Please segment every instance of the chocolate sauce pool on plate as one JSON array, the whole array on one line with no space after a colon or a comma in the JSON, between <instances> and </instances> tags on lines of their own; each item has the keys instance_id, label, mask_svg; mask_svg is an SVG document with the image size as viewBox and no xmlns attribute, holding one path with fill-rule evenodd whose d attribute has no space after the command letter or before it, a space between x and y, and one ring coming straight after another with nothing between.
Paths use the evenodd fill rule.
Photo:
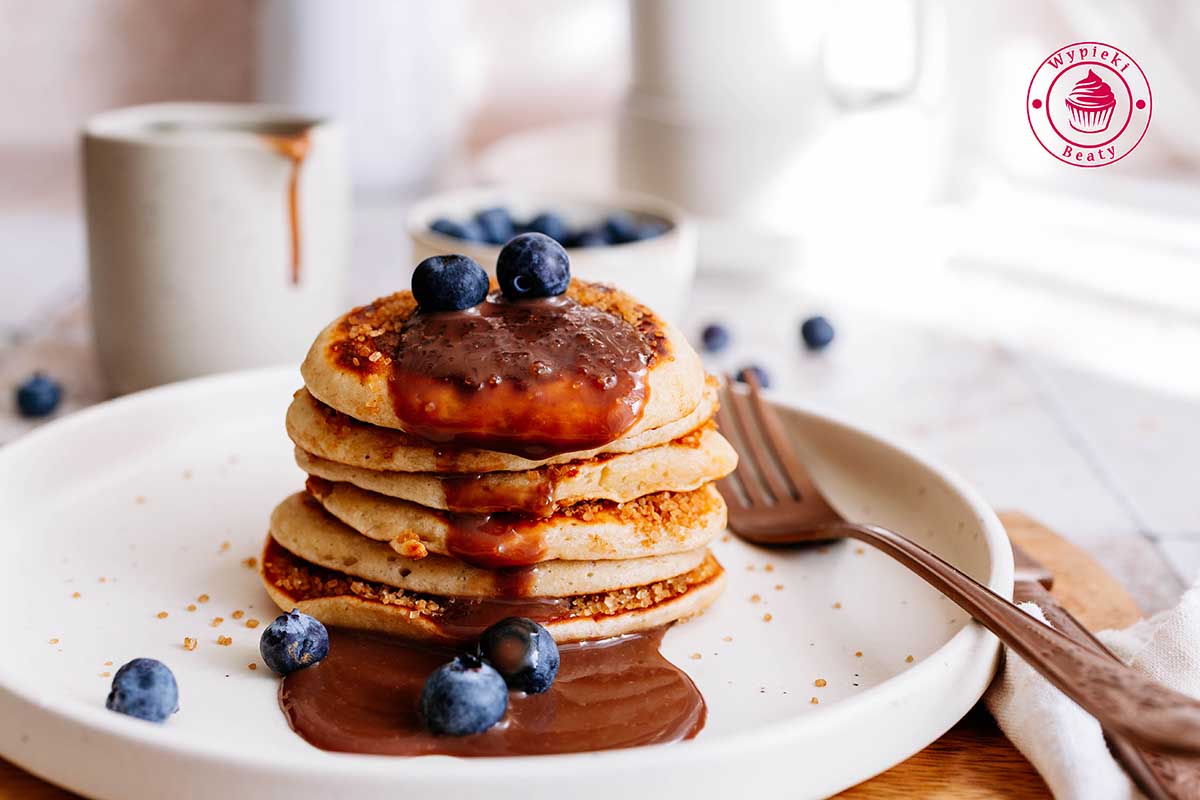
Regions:
<instances>
[{"instance_id":1,"label":"chocolate sauce pool on plate","mask_svg":"<svg viewBox=\"0 0 1200 800\"><path fill-rule=\"evenodd\" d=\"M500 723L485 733L464 737L435 736L425 728L418 710L421 688L432 670L454 657L453 651L360 631L332 628L330 654L321 664L288 675L281 683L278 699L291 727L312 745L330 751L391 755L517 756L595 751L677 741L693 737L705 726L706 703L689 677L662 656L658 649L666 628L600 642L561 645L561 668L552 689L538 696L511 692L508 713Z\"/></svg>"}]
</instances>

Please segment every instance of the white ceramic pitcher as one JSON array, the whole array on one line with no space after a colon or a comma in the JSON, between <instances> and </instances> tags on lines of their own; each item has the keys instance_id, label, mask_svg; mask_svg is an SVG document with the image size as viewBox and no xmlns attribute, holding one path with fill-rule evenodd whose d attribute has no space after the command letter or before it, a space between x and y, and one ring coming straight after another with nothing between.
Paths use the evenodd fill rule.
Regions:
<instances>
[{"instance_id":1,"label":"white ceramic pitcher","mask_svg":"<svg viewBox=\"0 0 1200 800\"><path fill-rule=\"evenodd\" d=\"M101 114L89 121L82 135L93 326L102 368L109 390L117 394L207 373L277 363L298 363L317 332L342 310L344 277L349 253L349 187L341 129L328 120L305 118L281 108L234 104L174 103L135 107Z\"/></svg>"},{"instance_id":2,"label":"white ceramic pitcher","mask_svg":"<svg viewBox=\"0 0 1200 800\"><path fill-rule=\"evenodd\" d=\"M701 218L701 249L706 262L723 259L717 252L729 249L729 260L753 262L752 249L790 254L789 241L797 236L798 199L819 195L821 181L828 178L821 144L847 110L879 107L901 98L911 98L925 106L940 91L944 76L945 0L913 0L905 5L886 0L858 1L866 19L848 18L851 8L810 0L637 0L631 3L632 78L619 110L617 181L621 189L664 197ZM907 30L902 40L911 43L909 57L897 60L886 86L877 90L840 85L831 72L854 72L855 34L887 37L894 18L904 19ZM851 35L843 47L832 46L828 34L849 27ZM887 131L880 131L877 141L886 142ZM887 19L871 19L870 9Z\"/></svg>"}]
</instances>

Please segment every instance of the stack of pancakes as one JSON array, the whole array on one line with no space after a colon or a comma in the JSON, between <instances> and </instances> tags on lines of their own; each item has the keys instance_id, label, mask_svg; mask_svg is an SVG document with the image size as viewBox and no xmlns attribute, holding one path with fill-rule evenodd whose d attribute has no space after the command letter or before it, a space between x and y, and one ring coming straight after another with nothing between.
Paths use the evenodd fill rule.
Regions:
<instances>
[{"instance_id":1,"label":"stack of pancakes","mask_svg":"<svg viewBox=\"0 0 1200 800\"><path fill-rule=\"evenodd\" d=\"M516 615L536 618L560 641L595 639L635 632L689 617L707 608L723 587L723 571L706 546L725 528L726 507L712 482L734 470L737 455L716 430L717 387L679 331L620 291L575 280L568 291L568 301L615 316L641 339L648 354L642 405L632 424L610 441L591 448L536 457L454 441L437 441L407 432L396 411L396 393L407 389L392 365L402 360L403 332L418 313L410 292L401 292L345 314L321 333L301 368L306 387L296 392L286 418L298 465L309 475L305 491L287 498L273 511L261 573L269 594L285 611L295 607L329 624L389 632L417 640L465 641L499 618ZM487 399L485 390L464 396L464 403Z\"/></svg>"}]
</instances>

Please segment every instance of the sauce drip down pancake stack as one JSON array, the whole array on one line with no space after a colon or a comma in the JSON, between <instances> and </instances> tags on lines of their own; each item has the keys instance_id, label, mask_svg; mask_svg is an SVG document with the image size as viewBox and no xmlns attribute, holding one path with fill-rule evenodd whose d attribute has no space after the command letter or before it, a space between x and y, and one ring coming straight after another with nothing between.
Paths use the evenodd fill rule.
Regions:
<instances>
[{"instance_id":1,"label":"sauce drip down pancake stack","mask_svg":"<svg viewBox=\"0 0 1200 800\"><path fill-rule=\"evenodd\" d=\"M304 491L287 498L273 511L261 569L264 585L282 609L298 608L330 625L382 631L411 639L464 643L504 616L526 616L543 623L560 643L643 631L700 613L721 593L724 572L706 546L725 528L726 506L711 483L734 469L737 456L715 428L716 387L695 353L675 328L617 289L573 280L562 296L509 301L497 293L466 311L424 312L406 290L349 312L320 333L301 369L306 386L296 393L286 418L298 465L309 475Z\"/></svg>"}]
</instances>

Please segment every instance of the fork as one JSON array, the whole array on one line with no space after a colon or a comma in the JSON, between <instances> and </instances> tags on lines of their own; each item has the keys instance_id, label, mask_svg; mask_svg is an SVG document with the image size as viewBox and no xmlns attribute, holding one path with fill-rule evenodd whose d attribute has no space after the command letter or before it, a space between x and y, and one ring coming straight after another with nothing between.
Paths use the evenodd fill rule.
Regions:
<instances>
[{"instance_id":1,"label":"fork","mask_svg":"<svg viewBox=\"0 0 1200 800\"><path fill-rule=\"evenodd\" d=\"M851 522L842 517L823 496L798 457L772 407L762 399L756 378L749 372L743 375L749 391L735 391L729 378L723 384L717 420L741 459L737 470L717 484L729 507L730 529L741 538L757 545L773 547L851 538L873 546L903 564L965 610L1110 731L1149 748L1180 754L1200 755L1200 702L1155 682L1110 657L1080 643L1041 622L930 551L898 533L878 525Z\"/></svg>"},{"instance_id":2,"label":"fork","mask_svg":"<svg viewBox=\"0 0 1200 800\"><path fill-rule=\"evenodd\" d=\"M1103 731L1110 750L1148 800L1193 800L1200 795L1200 759L1161 753L1141 747L1110 730ZM1013 542L1015 574L1014 600L1035 602L1057 630L1119 663L1118 659L1051 594L1054 578L1053 573Z\"/></svg>"}]
</instances>

